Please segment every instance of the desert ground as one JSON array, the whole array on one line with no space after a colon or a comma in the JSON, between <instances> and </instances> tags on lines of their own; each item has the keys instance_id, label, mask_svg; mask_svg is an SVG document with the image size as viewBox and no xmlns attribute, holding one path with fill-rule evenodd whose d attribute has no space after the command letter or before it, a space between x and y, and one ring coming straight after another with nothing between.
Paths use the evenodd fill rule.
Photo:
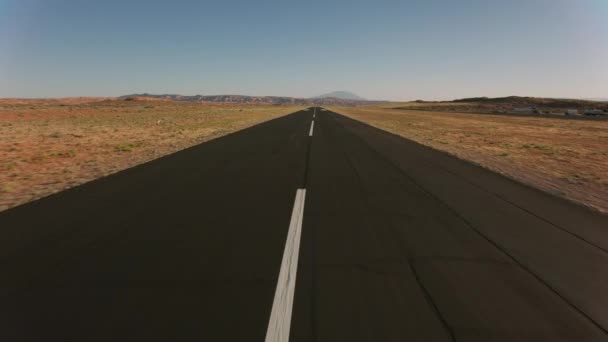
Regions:
<instances>
[{"instance_id":1,"label":"desert ground","mask_svg":"<svg viewBox=\"0 0 608 342\"><path fill-rule=\"evenodd\" d=\"M410 103L379 106L347 107L330 107L334 111L439 150L444 151L540 189L603 212L608 212L608 120L580 119L572 120L563 118L514 116L453 112L447 109L431 111L428 106Z\"/></svg>"},{"instance_id":2,"label":"desert ground","mask_svg":"<svg viewBox=\"0 0 608 342\"><path fill-rule=\"evenodd\" d=\"M4 210L18 205L148 161L205 141L296 111L303 107L290 105L206 104L143 99L118 100L114 99L75 98L56 100L0 100L0 210Z\"/></svg>"},{"instance_id":3,"label":"desert ground","mask_svg":"<svg viewBox=\"0 0 608 342\"><path fill-rule=\"evenodd\" d=\"M53 100L0 100L0 211L142 163L258 123L296 111L303 106L290 105L198 103L139 98L124 100L105 98L72 98ZM470 161L530 185L604 212L608 212L608 121L600 119L576 120L548 117L511 116L473 113L486 109L473 104L392 103L372 106L336 106L331 109L353 118Z\"/></svg>"}]
</instances>

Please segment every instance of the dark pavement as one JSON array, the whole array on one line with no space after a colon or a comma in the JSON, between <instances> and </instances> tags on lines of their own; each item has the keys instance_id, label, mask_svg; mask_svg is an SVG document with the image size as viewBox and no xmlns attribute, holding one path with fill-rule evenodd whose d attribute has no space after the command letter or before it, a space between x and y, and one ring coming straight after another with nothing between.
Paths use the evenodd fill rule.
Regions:
<instances>
[{"instance_id":1,"label":"dark pavement","mask_svg":"<svg viewBox=\"0 0 608 342\"><path fill-rule=\"evenodd\" d=\"M608 218L439 152L334 113L317 109L313 137L308 136L314 111L300 111L16 208L0 213L0 341L264 341L297 189L306 188L306 194L293 309L290 341L608 341Z\"/></svg>"}]
</instances>

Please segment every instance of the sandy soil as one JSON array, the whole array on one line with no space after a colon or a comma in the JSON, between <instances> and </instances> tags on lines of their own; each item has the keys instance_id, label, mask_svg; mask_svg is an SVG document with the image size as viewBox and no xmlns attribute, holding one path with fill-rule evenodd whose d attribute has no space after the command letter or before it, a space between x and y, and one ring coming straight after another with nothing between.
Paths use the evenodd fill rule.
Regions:
<instances>
[{"instance_id":1,"label":"sandy soil","mask_svg":"<svg viewBox=\"0 0 608 342\"><path fill-rule=\"evenodd\" d=\"M608 214L608 120L571 120L547 118L423 111L374 107L334 107L332 110L415 141L452 154L546 191L588 206Z\"/></svg>"},{"instance_id":2,"label":"sandy soil","mask_svg":"<svg viewBox=\"0 0 608 342\"><path fill-rule=\"evenodd\" d=\"M300 107L286 106L179 103L168 101L128 101L78 98L62 100L0 100L0 211L124 169L261 122L296 111Z\"/></svg>"}]
</instances>

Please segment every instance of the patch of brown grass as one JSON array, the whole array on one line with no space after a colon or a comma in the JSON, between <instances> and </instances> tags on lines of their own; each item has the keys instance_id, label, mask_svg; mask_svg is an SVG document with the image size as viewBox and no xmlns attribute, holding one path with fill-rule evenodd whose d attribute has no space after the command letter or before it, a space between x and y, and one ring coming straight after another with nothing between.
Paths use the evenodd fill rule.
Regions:
<instances>
[{"instance_id":1,"label":"patch of brown grass","mask_svg":"<svg viewBox=\"0 0 608 342\"><path fill-rule=\"evenodd\" d=\"M180 103L164 101L132 101L106 100L90 102L71 99L67 101L24 100L0 102L0 211L50 194L136 165L211 139L296 111L300 107L288 106Z\"/></svg>"},{"instance_id":2,"label":"patch of brown grass","mask_svg":"<svg viewBox=\"0 0 608 342\"><path fill-rule=\"evenodd\" d=\"M423 111L374 107L337 107L332 109L337 112L415 141L452 154L541 189L589 206L604 212L608 212L608 121L574 120L547 118Z\"/></svg>"}]
</instances>

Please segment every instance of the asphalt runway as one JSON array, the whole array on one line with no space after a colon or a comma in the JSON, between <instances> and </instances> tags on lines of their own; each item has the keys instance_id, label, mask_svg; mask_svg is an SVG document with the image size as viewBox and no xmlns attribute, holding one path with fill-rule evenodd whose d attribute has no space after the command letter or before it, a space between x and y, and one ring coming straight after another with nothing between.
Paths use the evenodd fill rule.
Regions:
<instances>
[{"instance_id":1,"label":"asphalt runway","mask_svg":"<svg viewBox=\"0 0 608 342\"><path fill-rule=\"evenodd\" d=\"M0 218L0 341L487 341L608 341L608 218L471 164L319 107L267 122L1 213Z\"/></svg>"}]
</instances>

